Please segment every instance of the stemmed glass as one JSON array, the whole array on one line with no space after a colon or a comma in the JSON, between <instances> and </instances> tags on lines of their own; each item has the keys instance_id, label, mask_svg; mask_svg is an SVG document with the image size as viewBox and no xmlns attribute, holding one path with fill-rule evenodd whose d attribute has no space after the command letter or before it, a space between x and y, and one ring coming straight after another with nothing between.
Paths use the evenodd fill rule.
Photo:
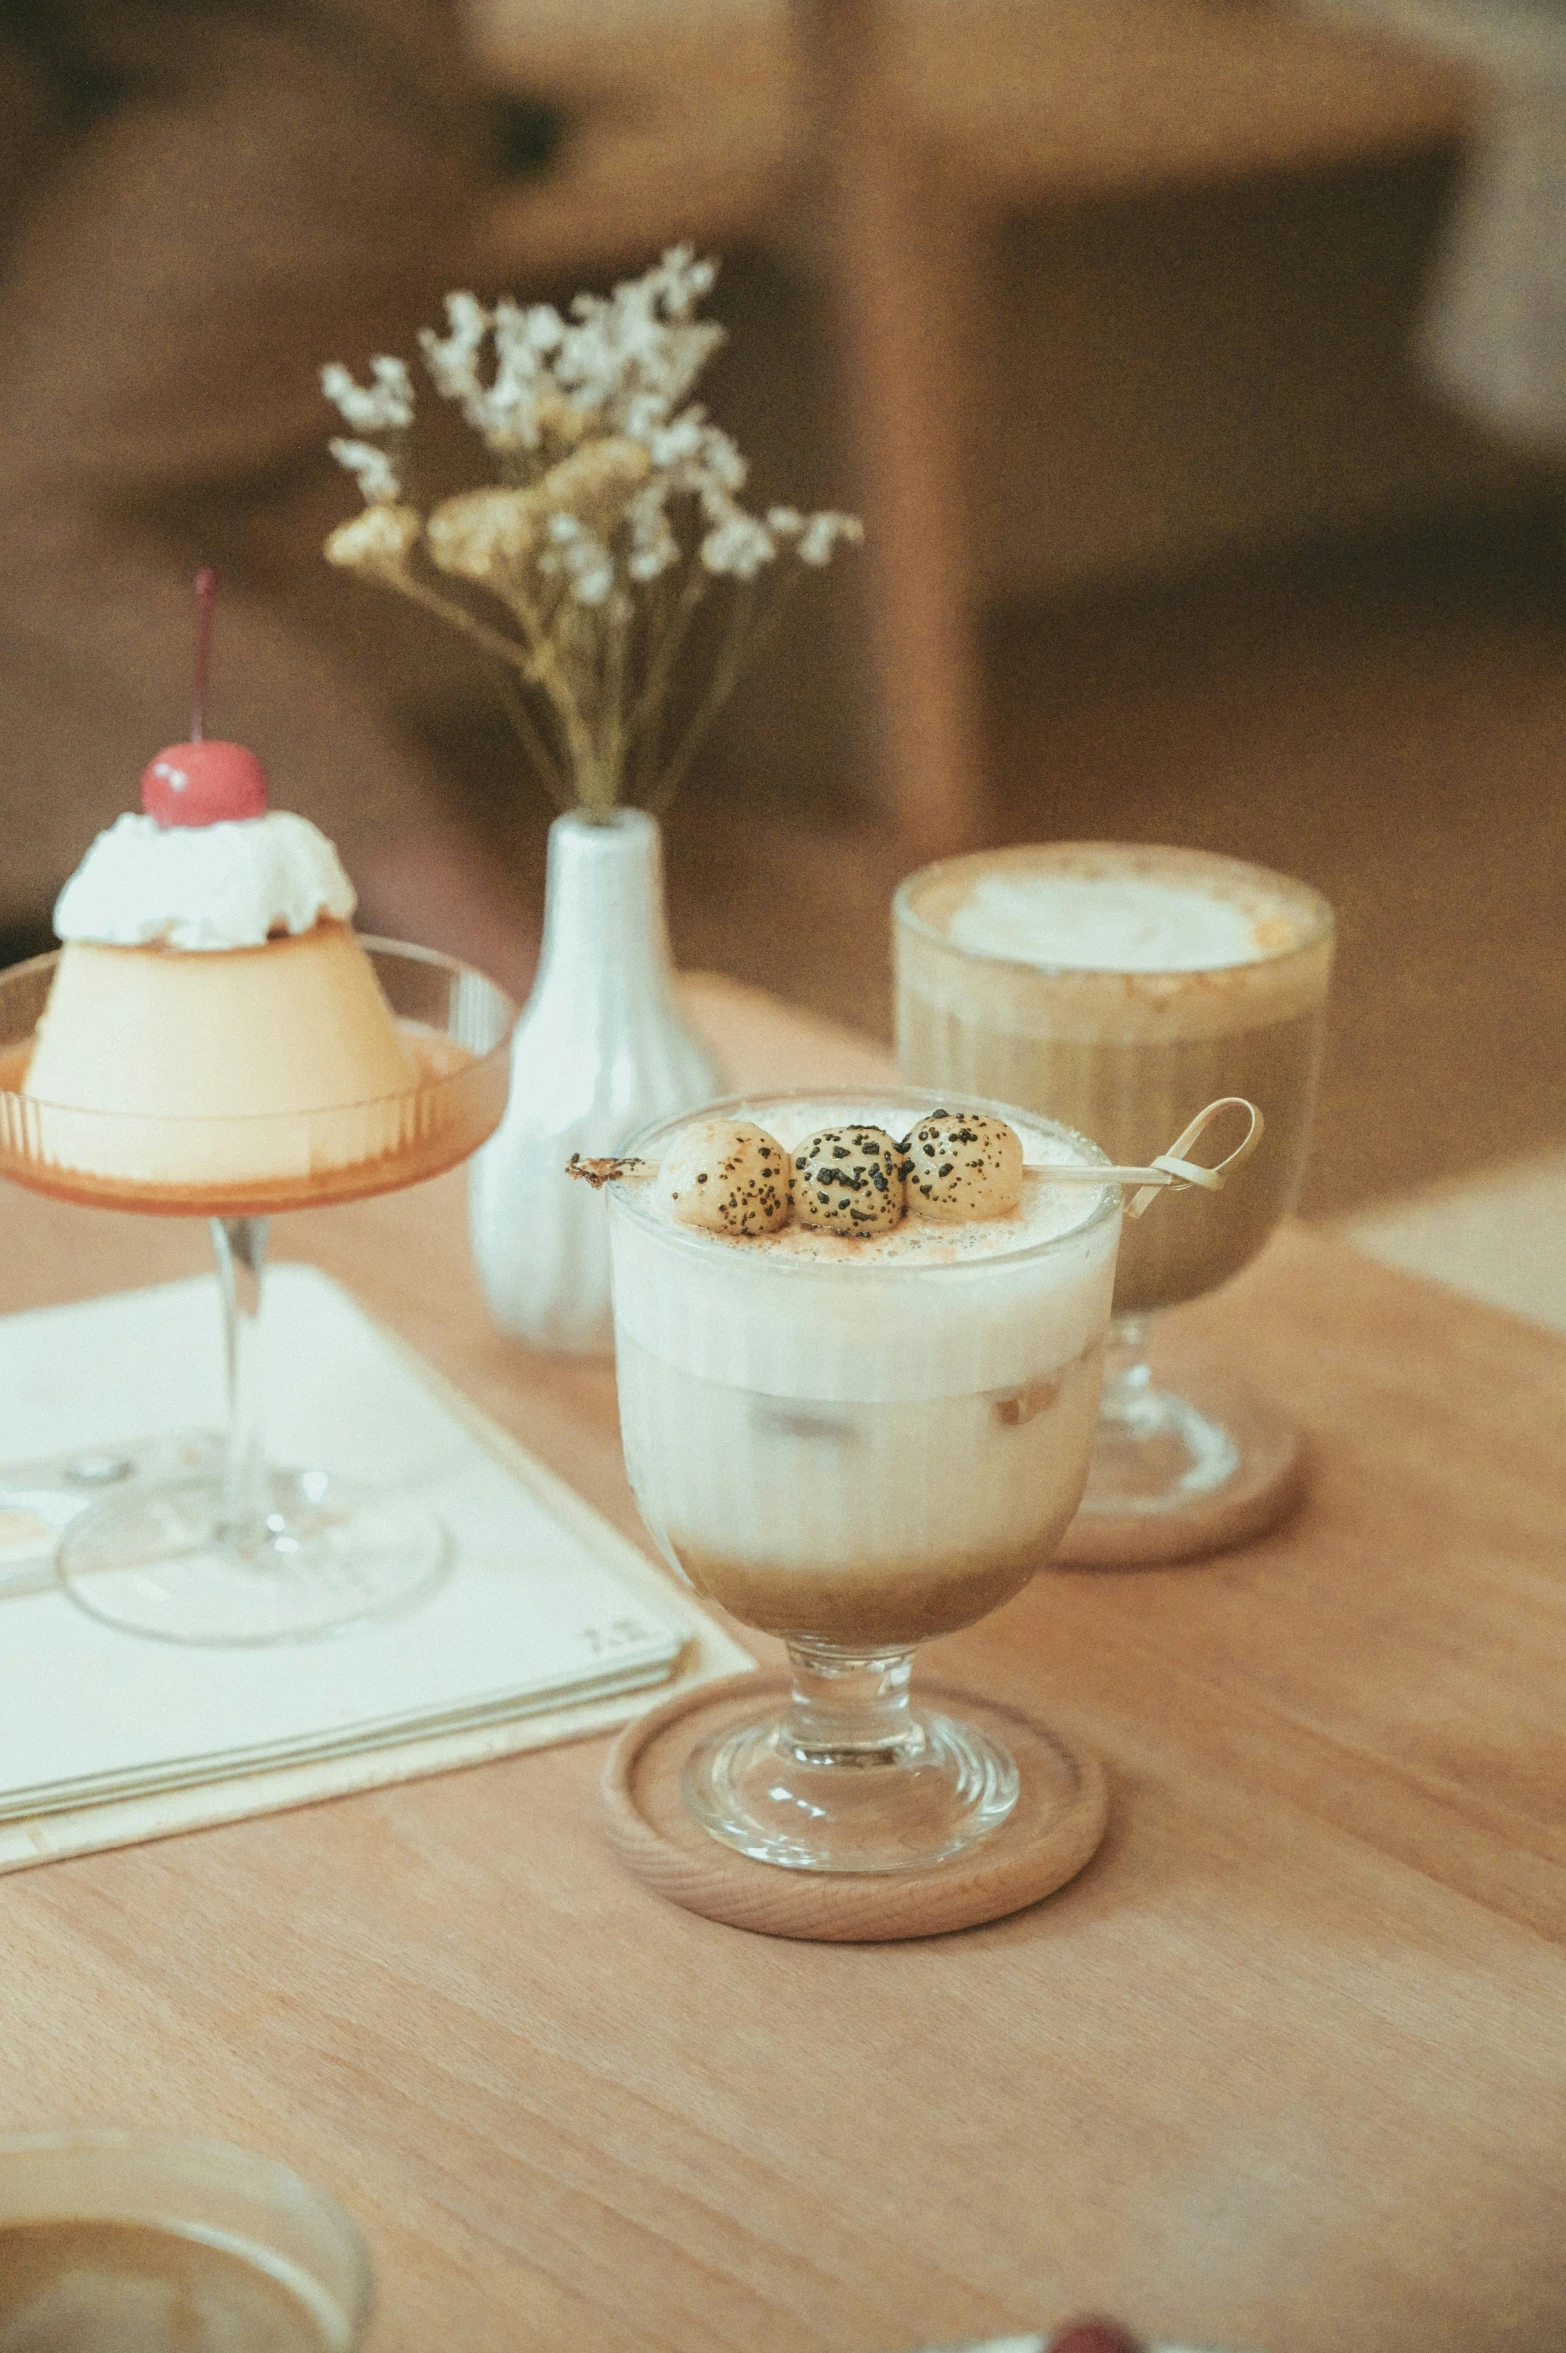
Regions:
<instances>
[{"instance_id":1,"label":"stemmed glass","mask_svg":"<svg viewBox=\"0 0 1566 2353\"><path fill-rule=\"evenodd\" d=\"M1157 1311L1209 1293L1250 1261L1294 1202L1304 1166L1322 1048L1335 931L1331 906L1303 882L1235 859L1167 847L1074 843L1023 846L947 859L907 877L893 899L899 1065L910 1081L958 1093L976 1089L1083 1126L1119 1162L1145 1162L1164 1149L1197 1109L1217 1097L1249 1098L1266 1118L1260 1148L1219 1198L1193 1188L1124 1230L1099 1427L1081 1515L1060 1549L1067 1560L1178 1559L1257 1532L1284 1509L1293 1494L1298 1443L1288 1420L1235 1379L1205 1372L1171 1390L1155 1383L1148 1350ZM1024 903L1031 881L1147 886L1245 915L1262 945L1246 962L1138 970L1023 959L1009 938L984 945L971 918L957 939L952 928L988 887Z\"/></svg>"},{"instance_id":2,"label":"stemmed glass","mask_svg":"<svg viewBox=\"0 0 1566 2353\"><path fill-rule=\"evenodd\" d=\"M1057 1217L1017 1228L990 1255L889 1255L870 1242L830 1241L820 1255L700 1234L662 1215L644 1180L631 1174L609 1188L620 1422L631 1483L648 1528L679 1573L745 1623L785 1638L794 1681L791 1702L767 1705L694 1752L685 1775L686 1805L712 1834L752 1858L806 1871L916 1871L961 1855L1006 1819L1018 1799L1018 1770L1003 1746L971 1724L910 1704L911 1656L918 1641L973 1623L1020 1589L1050 1554L1078 1507L1092 1442L1120 1219L1119 1187L1074 1183ZM940 1103L910 1088L888 1103L837 1093L738 1099L642 1130L626 1151L655 1163L691 1116L753 1119L789 1149L813 1128L870 1122L898 1138ZM1018 1128L1028 1161L1107 1165L1095 1146L1058 1125L972 1101Z\"/></svg>"},{"instance_id":3,"label":"stemmed glass","mask_svg":"<svg viewBox=\"0 0 1566 2353\"><path fill-rule=\"evenodd\" d=\"M58 957L48 954L0 974L0 1173L32 1189L84 1205L210 1219L223 1313L228 1419L220 1453L199 1433L178 1450L189 1468L169 1474L164 1441L156 1470L112 1462L115 1490L71 1520L62 1533L57 1566L67 1592L89 1614L128 1631L191 1644L250 1645L307 1639L417 1601L444 1575L447 1539L433 1514L316 1468L274 1468L263 1456L258 1333L270 1213L367 1197L428 1179L466 1158L496 1127L505 1104L513 1003L492 981L455 960L412 946L368 939L361 941L420 1077L405 1093L314 1112L210 1119L85 1112L36 1100L19 1091ZM127 1165L171 1172L136 1180L96 1173Z\"/></svg>"}]
</instances>

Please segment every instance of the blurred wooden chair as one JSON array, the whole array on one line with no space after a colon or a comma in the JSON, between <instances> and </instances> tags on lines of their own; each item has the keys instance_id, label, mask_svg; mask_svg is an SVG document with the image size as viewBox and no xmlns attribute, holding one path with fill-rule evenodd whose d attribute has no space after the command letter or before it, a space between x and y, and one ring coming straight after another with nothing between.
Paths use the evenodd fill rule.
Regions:
<instances>
[{"instance_id":1,"label":"blurred wooden chair","mask_svg":"<svg viewBox=\"0 0 1566 2353\"><path fill-rule=\"evenodd\" d=\"M999 224L1041 205L1162 185L1194 185L1421 150L1460 137L1471 112L1471 85L1462 71L1377 36L1264 0L709 0L471 0L474 44L495 83L557 101L573 124L554 175L508 196L486 225L481 268L534 284L638 262L668 243L807 242L829 275L872 574L881 803L911 857L939 854L983 834L984 802L969 469L986 400L992 253Z\"/></svg>"}]
</instances>

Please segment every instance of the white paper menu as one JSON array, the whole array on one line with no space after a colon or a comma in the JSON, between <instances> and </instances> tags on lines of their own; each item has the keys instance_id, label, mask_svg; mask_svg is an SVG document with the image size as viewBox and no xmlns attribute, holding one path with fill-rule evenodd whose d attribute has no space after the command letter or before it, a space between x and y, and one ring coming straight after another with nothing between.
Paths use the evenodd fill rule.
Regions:
<instances>
[{"instance_id":1,"label":"white paper menu","mask_svg":"<svg viewBox=\"0 0 1566 2353\"><path fill-rule=\"evenodd\" d=\"M324 1275L285 1263L269 1273L264 1328L269 1450L276 1461L311 1463L415 1497L447 1525L454 1563L438 1590L415 1609L316 1641L229 1650L164 1643L119 1632L90 1618L39 1573L38 1529L65 1518L100 1469L146 1430L210 1429L221 1412L220 1328L215 1283L206 1279L0 1319L0 1822L473 1728L665 1681L675 1672L692 1630L683 1596L653 1597L646 1563L576 1497L566 1513L553 1482L497 1455L402 1350Z\"/></svg>"}]
</instances>

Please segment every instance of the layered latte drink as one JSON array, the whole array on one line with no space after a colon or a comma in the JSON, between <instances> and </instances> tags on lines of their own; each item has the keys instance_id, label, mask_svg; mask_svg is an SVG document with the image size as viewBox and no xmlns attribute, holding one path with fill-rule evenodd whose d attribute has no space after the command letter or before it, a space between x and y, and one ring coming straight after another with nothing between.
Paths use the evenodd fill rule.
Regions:
<instances>
[{"instance_id":1,"label":"layered latte drink","mask_svg":"<svg viewBox=\"0 0 1566 2353\"><path fill-rule=\"evenodd\" d=\"M977 1093L1060 1119L1092 1136L1118 1164L1144 1163L1168 1145L1200 1107L1219 1096L1245 1096L1265 1114L1265 1138L1241 1177L1219 1196L1191 1189L1124 1230L1115 1298L1117 1314L1137 1315L1206 1293L1248 1262L1293 1203L1302 1171L1320 1060L1334 934L1330 907L1303 883L1230 858L1170 848L1069 844L1006 849L955 858L921 870L900 887L895 910L898 1052L904 1076L923 1086Z\"/></svg>"},{"instance_id":2,"label":"layered latte drink","mask_svg":"<svg viewBox=\"0 0 1566 2353\"><path fill-rule=\"evenodd\" d=\"M787 1155L782 1181L810 1211L803 1140L823 1133L857 1140L866 1174L864 1229L824 1230L786 1212L775 1230L709 1231L681 1222L679 1191L654 1177L615 1185L612 1220L617 1369L625 1454L640 1510L661 1546L692 1583L750 1625L846 1649L894 1650L974 1621L1018 1590L1051 1554L1078 1507L1092 1442L1120 1219L1117 1189L1034 1174L1034 1163L1091 1167L1103 1157L1066 1128L1005 1113L1022 1146L1014 1207L965 1220L921 1212L921 1168L936 1187L966 1146L922 1152L916 1135L933 1099L856 1102L850 1126L841 1100L789 1096L722 1107ZM687 1120L641 1140L639 1149L673 1167ZM852 1155L850 1143L825 1145L822 1198ZM881 1225L882 1165L909 1212Z\"/></svg>"}]
</instances>

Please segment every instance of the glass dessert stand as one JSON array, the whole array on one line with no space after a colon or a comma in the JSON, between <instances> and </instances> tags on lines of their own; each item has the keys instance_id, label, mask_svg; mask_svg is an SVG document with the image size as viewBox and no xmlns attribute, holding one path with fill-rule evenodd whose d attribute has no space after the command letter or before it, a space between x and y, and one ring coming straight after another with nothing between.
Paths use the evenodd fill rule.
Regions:
<instances>
[{"instance_id":1,"label":"glass dessert stand","mask_svg":"<svg viewBox=\"0 0 1566 2353\"><path fill-rule=\"evenodd\" d=\"M701 1234L660 1214L633 1175L610 1184L617 1379L626 1461L640 1512L667 1559L695 1589L788 1646L792 1695L760 1702L691 1752L683 1770L684 1806L711 1836L750 1858L804 1873L916 1874L957 1861L1000 1828L1019 1803L1019 1771L1006 1746L975 1724L911 1702L910 1663L917 1643L973 1623L1023 1588L1053 1552L1079 1505L1093 1438L1120 1220L1119 1186L1072 1185L1072 1207L982 1254L959 1255L930 1227L927 1250L900 1258L878 1253L875 1241L838 1240L817 1256ZM901 1088L882 1102L824 1091L722 1102L710 1111L757 1123L790 1150L807 1129L865 1120L897 1137L940 1106L940 1097ZM1109 1165L1096 1146L1061 1126L998 1106L968 1103L1016 1126L1029 1161ZM655 1164L692 1115L643 1130L626 1151Z\"/></svg>"},{"instance_id":2,"label":"glass dessert stand","mask_svg":"<svg viewBox=\"0 0 1566 2353\"><path fill-rule=\"evenodd\" d=\"M316 1468L276 1468L262 1451L259 1316L270 1213L366 1198L426 1180L463 1161L494 1131L505 1105L514 1005L496 985L462 963L409 945L361 941L419 1075L407 1092L321 1111L211 1119L92 1113L41 1102L19 1091L58 958L49 954L0 974L0 1175L55 1198L87 1206L210 1219L223 1312L228 1418L223 1440L206 1433L82 1460L79 1487L99 1498L69 1520L60 1537L57 1571L68 1593L86 1612L116 1627L165 1640L208 1645L256 1645L312 1638L420 1600L446 1571L446 1534L430 1512Z\"/></svg>"}]
</instances>

